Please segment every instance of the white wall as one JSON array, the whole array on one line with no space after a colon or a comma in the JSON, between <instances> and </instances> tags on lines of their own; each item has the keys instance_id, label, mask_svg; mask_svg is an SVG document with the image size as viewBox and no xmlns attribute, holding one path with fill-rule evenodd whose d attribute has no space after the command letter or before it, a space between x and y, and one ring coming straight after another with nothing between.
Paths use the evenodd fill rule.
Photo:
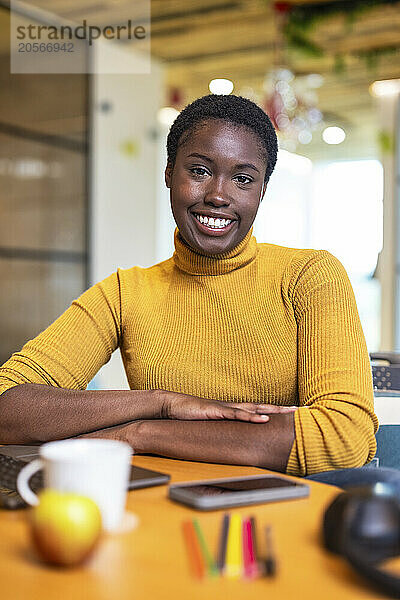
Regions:
<instances>
[{"instance_id":1,"label":"white wall","mask_svg":"<svg viewBox=\"0 0 400 600\"><path fill-rule=\"evenodd\" d=\"M163 71L161 65L152 61L151 75L104 74L94 75L92 92L93 108L91 183L92 191L90 217L91 230L90 239L90 274L91 284L99 281L116 271L118 267L127 268L136 265L146 267L156 263L157 241L157 228L156 224L158 180L160 170L156 115L163 99ZM117 350L109 363L101 369L92 384L95 388L120 389L128 387L119 352ZM108 44L102 44L95 60L102 61L102 68L97 68L94 72L105 71L104 64L111 60L118 63L123 71L124 60L128 64L131 59L131 52L112 47Z\"/></svg>"}]
</instances>

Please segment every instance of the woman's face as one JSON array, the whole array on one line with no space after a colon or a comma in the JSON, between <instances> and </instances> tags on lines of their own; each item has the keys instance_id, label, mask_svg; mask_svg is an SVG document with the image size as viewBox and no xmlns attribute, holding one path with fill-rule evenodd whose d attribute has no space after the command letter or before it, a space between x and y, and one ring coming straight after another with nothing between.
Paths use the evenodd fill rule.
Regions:
<instances>
[{"instance_id":1,"label":"woman's face","mask_svg":"<svg viewBox=\"0 0 400 600\"><path fill-rule=\"evenodd\" d=\"M245 126L237 126L225 121L213 119L206 121L190 135L184 144L179 146L174 167L167 166L165 173L166 184L170 191L171 208L181 235L187 244L207 255L218 254L229 251L240 243L249 231L256 216L259 205L265 191L264 179L266 168L266 160L262 155L257 135Z\"/></svg>"}]
</instances>

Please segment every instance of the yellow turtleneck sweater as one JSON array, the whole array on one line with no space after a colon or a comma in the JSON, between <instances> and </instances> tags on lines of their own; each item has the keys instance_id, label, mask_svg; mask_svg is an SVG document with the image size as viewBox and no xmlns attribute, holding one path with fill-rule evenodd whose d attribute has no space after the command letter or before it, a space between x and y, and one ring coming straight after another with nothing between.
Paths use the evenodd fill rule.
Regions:
<instances>
[{"instance_id":1,"label":"yellow turtleneck sweater","mask_svg":"<svg viewBox=\"0 0 400 600\"><path fill-rule=\"evenodd\" d=\"M251 230L242 242L230 252L212 257L203 255L187 246L176 228L174 257L148 268L121 269L85 292L50 326L11 357L0 369L0 393L18 384L30 382L83 390L116 348L120 347L130 389L163 389L224 401L268 403L300 406L295 415L295 439L286 471L297 476L333 469L360 466L372 459L376 450L375 433L378 424L373 408L373 388L368 354L351 285L342 264L326 250L294 249L271 244L258 244Z\"/></svg>"}]
</instances>

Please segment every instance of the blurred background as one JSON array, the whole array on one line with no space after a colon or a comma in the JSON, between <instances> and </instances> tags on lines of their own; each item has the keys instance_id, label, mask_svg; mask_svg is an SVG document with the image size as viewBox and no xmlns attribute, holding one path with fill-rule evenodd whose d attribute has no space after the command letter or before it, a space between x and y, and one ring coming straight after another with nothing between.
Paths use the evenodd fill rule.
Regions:
<instances>
[{"instance_id":1,"label":"blurred background","mask_svg":"<svg viewBox=\"0 0 400 600\"><path fill-rule=\"evenodd\" d=\"M0 0L0 364L63 312L82 291L121 267L148 266L172 256L174 226L163 176L166 158L165 144L169 126L183 106L206 93L233 93L251 98L268 113L276 126L280 147L277 165L253 228L258 241L300 248L326 248L341 260L352 282L369 351L400 350L400 195L399 112L400 80L400 0L303 1L239 0L151 0L151 74L98 74L10 74L10 6ZM109 25L129 19L131 0L37 0L34 5L76 22L88 17L93 25ZM127 388L118 351L92 382L93 388ZM135 50L129 39L115 48L99 42L95 60L129 65Z\"/></svg>"}]
</instances>

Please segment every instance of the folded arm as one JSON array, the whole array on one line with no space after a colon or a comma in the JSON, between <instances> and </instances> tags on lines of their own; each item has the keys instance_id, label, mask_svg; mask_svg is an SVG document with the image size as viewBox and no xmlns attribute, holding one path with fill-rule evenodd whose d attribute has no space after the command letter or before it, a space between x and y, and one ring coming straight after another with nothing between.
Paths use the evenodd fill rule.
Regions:
<instances>
[{"instance_id":1,"label":"folded arm","mask_svg":"<svg viewBox=\"0 0 400 600\"><path fill-rule=\"evenodd\" d=\"M128 442L136 453L150 453L175 458L217 463L258 466L282 472L286 470L287 462L294 439L294 410L271 415L268 423L252 423L228 420L220 421L211 420L193 421L161 420L163 421L145 420L87 434L80 437L95 437L116 439Z\"/></svg>"},{"instance_id":2,"label":"folded arm","mask_svg":"<svg viewBox=\"0 0 400 600\"><path fill-rule=\"evenodd\" d=\"M162 390L122 390L90 391L59 388L46 385L26 384L13 387L2 394L0 402L0 443L29 444L61 439L95 432L97 438L102 430L109 437L110 431L118 431L114 427L128 424L132 445L137 448L137 441L133 433L134 429L131 422L136 421L142 434L146 434L146 447L151 442L151 428L159 419L169 423L176 423L175 428L184 427L186 421L196 422L203 421L214 422L218 420L241 421L247 423L264 424L269 421L271 413L291 413L293 408L247 403L230 403ZM175 443L179 438L179 433L173 436Z\"/></svg>"}]
</instances>

